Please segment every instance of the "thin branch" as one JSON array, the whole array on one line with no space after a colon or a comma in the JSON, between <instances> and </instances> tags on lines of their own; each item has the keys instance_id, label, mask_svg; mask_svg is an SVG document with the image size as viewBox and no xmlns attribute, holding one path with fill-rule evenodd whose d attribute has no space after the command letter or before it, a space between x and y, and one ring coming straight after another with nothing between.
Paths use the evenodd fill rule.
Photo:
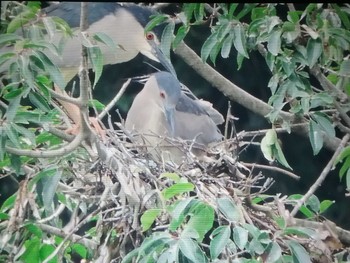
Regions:
<instances>
[{"instance_id":1,"label":"thin branch","mask_svg":"<svg viewBox=\"0 0 350 263\"><path fill-rule=\"evenodd\" d=\"M78 147L80 146L82 141L85 139L85 135L83 133L79 133L74 139L74 140L69 143L65 145L61 145L59 149L53 150L43 150L45 151L37 150L32 150L18 149L7 146L5 148L8 153L21 156L26 156L36 158L45 158L60 157L68 154L73 151Z\"/></svg>"},{"instance_id":2,"label":"thin branch","mask_svg":"<svg viewBox=\"0 0 350 263\"><path fill-rule=\"evenodd\" d=\"M325 90L331 93L337 94L338 97L339 95L338 96L339 91L336 88L322 73L319 67L318 66L314 66L310 71L316 78L320 83L324 90ZM335 107L338 111L340 115L347 125L349 128L350 126L350 118L344 110L334 98L333 103Z\"/></svg>"},{"instance_id":3,"label":"thin branch","mask_svg":"<svg viewBox=\"0 0 350 263\"><path fill-rule=\"evenodd\" d=\"M246 165L244 166L258 168L268 170L275 171L280 173L285 174L294 179L299 180L300 178L301 177L291 172L278 167L265 165L258 164L254 164L241 162L241 164Z\"/></svg>"},{"instance_id":4,"label":"thin branch","mask_svg":"<svg viewBox=\"0 0 350 263\"><path fill-rule=\"evenodd\" d=\"M108 103L108 104L98 116L99 121L100 120L109 112L112 107L114 107L124 93L126 89L130 83L131 82L131 78L129 78L123 85L117 94L113 99L113 100Z\"/></svg>"},{"instance_id":5,"label":"thin branch","mask_svg":"<svg viewBox=\"0 0 350 263\"><path fill-rule=\"evenodd\" d=\"M300 208L318 188L319 188L331 169L334 164L335 161L338 156L343 149L350 137L350 134L346 134L343 138L340 144L330 160L326 166L323 170L319 177L315 182L310 188L308 192L302 197L304 198L299 199L296 205L292 211L290 215L290 219L295 216L298 211Z\"/></svg>"}]
</instances>

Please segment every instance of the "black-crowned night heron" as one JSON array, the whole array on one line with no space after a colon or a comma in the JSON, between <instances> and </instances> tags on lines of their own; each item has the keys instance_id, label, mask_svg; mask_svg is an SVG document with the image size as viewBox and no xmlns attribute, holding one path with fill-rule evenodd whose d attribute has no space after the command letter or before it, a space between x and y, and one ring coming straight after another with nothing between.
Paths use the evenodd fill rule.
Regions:
<instances>
[{"instance_id":1,"label":"black-crowned night heron","mask_svg":"<svg viewBox=\"0 0 350 263\"><path fill-rule=\"evenodd\" d=\"M162 158L179 163L184 155L181 146L172 144L167 141L164 137L177 138L193 142L193 153L198 154L211 143L222 139L222 136L214 122L198 100L193 100L186 96L181 90L181 84L174 75L168 72L161 71L154 74L149 78L141 92L137 94L127 115L125 123L125 128L133 133L136 142L145 141L147 148L155 158L159 160ZM163 153L169 153L170 155Z\"/></svg>"},{"instance_id":2,"label":"black-crowned night heron","mask_svg":"<svg viewBox=\"0 0 350 263\"><path fill-rule=\"evenodd\" d=\"M145 35L145 26L151 20L150 16L157 13L149 7L143 7L133 4L124 4L112 2L92 2L88 4L88 21L89 27L87 31L90 34L101 32L106 34L113 40L116 45L115 50L102 43L98 43L103 55L103 64L113 64L122 63L131 60L140 53L155 61L159 61L155 55L157 53L149 43L147 39L152 39L156 40L161 34L160 28L155 28L154 32L150 32ZM59 67L69 68L73 67L73 72L69 75L69 79L77 73L77 68L80 64L81 58L81 44L79 32L81 2L63 2L59 4L52 5L42 11L48 16L56 16L61 18L66 21L71 28L76 28L73 38L69 38L65 46L62 56L55 61ZM57 36L56 41L59 41L60 36Z\"/></svg>"},{"instance_id":3,"label":"black-crowned night heron","mask_svg":"<svg viewBox=\"0 0 350 263\"><path fill-rule=\"evenodd\" d=\"M115 44L115 48L108 46L103 43L95 41L95 44L99 46L103 55L103 65L122 63L131 60L140 53L155 61L159 62L159 59L156 57L157 53L147 40L151 39L157 41L162 32L160 27L155 27L152 32L145 33L145 26L151 20L150 16L157 14L154 10L148 7L128 3L124 4L112 2L90 2L88 5L88 22L89 26L87 32L90 36L96 33L105 33ZM81 57L82 35L79 28L80 22L81 6L81 2L62 2L57 4L53 4L48 7L41 10L41 15L49 17L58 17L66 21L69 26L73 29L73 37L68 36L65 38L64 47L61 55L55 55L49 48L43 51L61 70L64 76L66 82L72 79L78 72L81 61ZM57 31L53 36L47 35L45 36L48 41L58 46L64 34Z\"/></svg>"}]
</instances>

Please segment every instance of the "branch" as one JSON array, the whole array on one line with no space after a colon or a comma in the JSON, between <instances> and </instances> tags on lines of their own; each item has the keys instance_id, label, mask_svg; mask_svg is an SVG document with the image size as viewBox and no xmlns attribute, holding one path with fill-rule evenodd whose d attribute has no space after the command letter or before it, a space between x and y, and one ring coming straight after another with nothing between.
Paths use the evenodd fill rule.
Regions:
<instances>
[{"instance_id":1,"label":"branch","mask_svg":"<svg viewBox=\"0 0 350 263\"><path fill-rule=\"evenodd\" d=\"M21 156L26 156L36 158L45 158L60 157L70 153L71 152L77 148L85 138L85 134L81 133L79 133L70 143L63 146L60 146L60 148L55 150L46 150L42 151L38 150L32 150L18 149L7 146L5 148L8 153Z\"/></svg>"},{"instance_id":2,"label":"branch","mask_svg":"<svg viewBox=\"0 0 350 263\"><path fill-rule=\"evenodd\" d=\"M299 199L296 205L292 211L290 215L290 218L294 217L300 208L309 198L321 185L331 169L336 159L340 153L343 149L350 137L350 134L346 134L343 138L340 144L330 160L326 166L323 170L319 177L316 181L310 188L308 192L302 197L304 198Z\"/></svg>"},{"instance_id":3,"label":"branch","mask_svg":"<svg viewBox=\"0 0 350 263\"><path fill-rule=\"evenodd\" d=\"M320 83L324 90L328 91L328 92L336 94L339 98L339 90L323 75L319 67L318 66L314 66L310 71ZM347 125L350 127L350 118L344 110L334 98L333 103L335 107L338 111L340 115Z\"/></svg>"},{"instance_id":4,"label":"branch","mask_svg":"<svg viewBox=\"0 0 350 263\"><path fill-rule=\"evenodd\" d=\"M130 83L131 82L131 78L129 78L123 85L117 94L113 99L113 100L108 103L108 104L98 116L99 121L100 120L109 112L112 107L116 105L116 104L124 93L126 89Z\"/></svg>"},{"instance_id":5,"label":"branch","mask_svg":"<svg viewBox=\"0 0 350 263\"><path fill-rule=\"evenodd\" d=\"M73 242L74 243L79 243L85 246L89 249L94 250L96 250L99 244L98 243L94 241L75 234L71 234L69 238L69 240ZM48 225L40 223L35 224L42 230L57 236L59 236L63 238L67 236L67 232L62 229L58 228Z\"/></svg>"},{"instance_id":6,"label":"branch","mask_svg":"<svg viewBox=\"0 0 350 263\"><path fill-rule=\"evenodd\" d=\"M248 167L257 168L268 170L275 171L280 173L285 174L289 176L294 179L299 180L300 178L301 177L293 173L278 167L267 165L255 164L240 162L244 165Z\"/></svg>"}]
</instances>

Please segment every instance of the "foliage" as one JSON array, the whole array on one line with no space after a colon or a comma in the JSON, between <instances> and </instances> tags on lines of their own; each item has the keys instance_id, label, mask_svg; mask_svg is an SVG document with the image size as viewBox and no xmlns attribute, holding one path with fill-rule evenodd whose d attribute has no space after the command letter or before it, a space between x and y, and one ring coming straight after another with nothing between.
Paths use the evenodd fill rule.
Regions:
<instances>
[{"instance_id":1,"label":"foliage","mask_svg":"<svg viewBox=\"0 0 350 263\"><path fill-rule=\"evenodd\" d=\"M286 209L295 208L308 219L316 222L334 202L329 200L320 201L313 193L304 201L304 195L296 194L285 198L264 194L273 182L243 164L231 149L226 152L215 152L220 161L212 163L200 163L188 154L188 163L176 168L160 163L153 164L145 161L149 156L132 152L126 145L126 134L111 130L108 143L97 142L85 134L79 143L74 144L79 136L67 135L61 131L71 126L67 116L58 105L60 101L52 86L64 89L67 81L59 68L47 54L48 50L57 56L61 54L64 41L57 43L51 41L53 36L59 33L68 38L73 32L63 19L38 16L39 2L18 3L12 2L2 8L0 71L1 75L0 134L0 172L15 175L19 182L19 190L3 203L0 210L0 249L4 254L4 260L16 260L26 262L74 262L75 258L90 260L117 260L124 262L308 262L321 259L324 253L327 260L335 259L335 248L327 246L330 241L337 248L344 248L346 241L340 240L326 230L319 231L314 225L302 226L294 223ZM295 10L294 5L276 4L225 4L184 3L177 18L181 21L179 25L165 15L155 16L145 29L150 30L159 23L167 22L160 41L163 52L169 57L171 49L176 50L191 30L198 26L209 26L210 34L201 46L200 54L201 60L215 66L219 55L225 59L235 58L238 71L253 52L260 52L271 72L271 78L268 84L271 94L269 101L271 111L266 116L272 127L264 133L260 143L260 148L265 158L272 163L277 162L288 169L292 169L283 153L278 134L279 129L290 132L301 126L308 128L308 136L314 155L319 153L331 139L338 139L350 131L349 107L350 83L349 45L350 41L349 5L325 4L307 4L304 10ZM87 48L87 56L95 73L94 86L102 75L103 59L98 43L114 50L116 43L102 32L83 38L82 45ZM333 164L342 163L339 175L350 189L350 151L348 145ZM97 110L102 110L105 106L92 98L79 104L80 109L92 105ZM289 8L284 19L279 8ZM5 47L10 45L15 47L9 51ZM232 141L237 138L225 138Z\"/></svg>"}]
</instances>

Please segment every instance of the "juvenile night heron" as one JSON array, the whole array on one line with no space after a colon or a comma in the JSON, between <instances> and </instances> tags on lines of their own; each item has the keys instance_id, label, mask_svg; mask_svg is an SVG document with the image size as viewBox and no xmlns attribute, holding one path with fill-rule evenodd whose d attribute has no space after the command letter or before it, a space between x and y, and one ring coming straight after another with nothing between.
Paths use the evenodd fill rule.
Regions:
<instances>
[{"instance_id":1,"label":"juvenile night heron","mask_svg":"<svg viewBox=\"0 0 350 263\"><path fill-rule=\"evenodd\" d=\"M179 163L184 155L180 147L168 142L164 137L179 138L193 142L193 152L198 155L206 147L211 143L222 139L222 136L213 120L199 102L188 97L181 91L181 85L174 75L168 72L161 71L154 74L149 78L141 92L136 96L128 113L125 123L125 128L135 134L135 141L140 142L143 138L152 155L159 160L165 151L171 155L164 158Z\"/></svg>"}]
</instances>

